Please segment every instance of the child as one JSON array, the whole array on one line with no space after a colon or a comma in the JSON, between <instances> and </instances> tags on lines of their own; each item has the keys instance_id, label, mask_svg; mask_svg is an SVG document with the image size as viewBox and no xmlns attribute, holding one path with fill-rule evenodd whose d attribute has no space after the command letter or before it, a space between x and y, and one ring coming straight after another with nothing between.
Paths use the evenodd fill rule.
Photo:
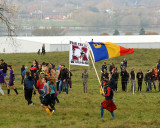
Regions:
<instances>
[{"instance_id":1,"label":"child","mask_svg":"<svg viewBox=\"0 0 160 128\"><path fill-rule=\"evenodd\" d=\"M13 71L11 65L8 65L7 67L9 71L9 82L7 87L8 89L8 96L10 93L10 85L12 88L12 90L13 88L17 95L18 95L17 89L14 87L14 76Z\"/></svg>"},{"instance_id":2,"label":"child","mask_svg":"<svg viewBox=\"0 0 160 128\"><path fill-rule=\"evenodd\" d=\"M44 88L44 93L40 95L40 97L44 96L44 99L41 105L46 111L49 115L52 115L52 111L54 111L47 106L50 105L51 107L51 101L50 92L51 90L47 83L47 77L43 77L42 79L43 85L44 83L44 87L43 90Z\"/></svg>"},{"instance_id":3,"label":"child","mask_svg":"<svg viewBox=\"0 0 160 128\"><path fill-rule=\"evenodd\" d=\"M53 108L53 113L55 109L54 105L55 107L55 96L54 98L55 92L55 88L56 80L54 78L50 77L48 82L47 83L51 89L50 95L51 97L51 103L53 106L52 110Z\"/></svg>"},{"instance_id":4,"label":"child","mask_svg":"<svg viewBox=\"0 0 160 128\"><path fill-rule=\"evenodd\" d=\"M39 79L37 81L37 86L38 92L40 95L43 94L43 91L40 90L43 89L44 85L42 82L43 75L41 75L43 74L39 75ZM41 104L42 104L43 98L44 97L39 97L40 99Z\"/></svg>"},{"instance_id":5,"label":"child","mask_svg":"<svg viewBox=\"0 0 160 128\"><path fill-rule=\"evenodd\" d=\"M83 72L81 77L82 79L84 91L84 94L86 92L87 94L87 89L88 77L87 69L84 69L84 72Z\"/></svg>"},{"instance_id":6,"label":"child","mask_svg":"<svg viewBox=\"0 0 160 128\"><path fill-rule=\"evenodd\" d=\"M103 116L103 112L104 114L103 109L109 110L107 111L110 111L111 114L114 119L115 119L114 112L113 111L117 109L117 108L113 102L112 100L113 98L113 93L112 89L108 86L109 81L110 80L106 79L103 81L104 89L104 95L105 99L101 104L101 109L100 107L101 113L101 119Z\"/></svg>"}]
</instances>

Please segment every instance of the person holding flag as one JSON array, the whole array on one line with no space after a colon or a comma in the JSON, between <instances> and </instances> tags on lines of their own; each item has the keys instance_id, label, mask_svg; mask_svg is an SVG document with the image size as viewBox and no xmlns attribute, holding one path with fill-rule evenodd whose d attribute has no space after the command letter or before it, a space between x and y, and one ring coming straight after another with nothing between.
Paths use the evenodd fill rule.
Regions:
<instances>
[{"instance_id":1,"label":"person holding flag","mask_svg":"<svg viewBox=\"0 0 160 128\"><path fill-rule=\"evenodd\" d=\"M114 104L112 98L113 100L113 90L108 86L109 82L108 78L107 80L106 78L103 82L104 90L104 94L102 95L106 98L105 99L101 104L101 109L100 107L101 113L101 118L102 118L104 113L103 109L105 109L109 111L110 111L111 114L114 119L115 119L115 116L113 111L117 109L116 105Z\"/></svg>"}]
</instances>

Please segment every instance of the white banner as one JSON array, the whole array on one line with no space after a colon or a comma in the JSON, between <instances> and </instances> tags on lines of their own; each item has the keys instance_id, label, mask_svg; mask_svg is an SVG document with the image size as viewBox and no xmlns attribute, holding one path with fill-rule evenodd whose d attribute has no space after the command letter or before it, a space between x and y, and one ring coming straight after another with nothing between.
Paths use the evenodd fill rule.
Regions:
<instances>
[{"instance_id":1,"label":"white banner","mask_svg":"<svg viewBox=\"0 0 160 128\"><path fill-rule=\"evenodd\" d=\"M89 66L89 50L88 50L86 45L84 44L71 41L70 42L70 58L69 56L70 60L69 60L71 65L76 65L85 66Z\"/></svg>"}]
</instances>

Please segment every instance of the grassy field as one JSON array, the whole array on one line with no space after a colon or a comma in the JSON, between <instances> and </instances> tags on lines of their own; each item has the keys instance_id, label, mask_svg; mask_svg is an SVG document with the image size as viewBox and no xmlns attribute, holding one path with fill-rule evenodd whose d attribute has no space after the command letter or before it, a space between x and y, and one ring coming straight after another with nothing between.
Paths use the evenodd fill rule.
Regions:
<instances>
[{"instance_id":1,"label":"grassy field","mask_svg":"<svg viewBox=\"0 0 160 128\"><path fill-rule=\"evenodd\" d=\"M26 101L24 98L23 85L20 84L21 77L20 72L21 65L24 64L29 67L34 59L37 59L41 64L44 60L45 62L54 63L57 67L59 63L60 64L65 64L68 68L68 52L58 52L54 53L48 53L44 56L37 56L36 53L28 54L0 54L0 59L3 58L7 64L12 64L14 72L15 72L16 80L15 84L19 93L18 97L12 89L9 96L7 96L7 90L4 85L3 88L5 95L0 97L0 128L49 128L54 127L59 128L63 127L64 128L68 127L71 128L102 128L100 127L109 128L133 128L131 127L140 128L152 128L160 127L160 92L153 92L147 93L145 92L146 88L144 82L142 88L143 89L141 93L137 92L133 95L132 92L121 92L121 85L120 80L118 86L118 92L116 92L114 98L116 102L115 103L118 109L115 112L115 120L113 120L109 112L104 110L104 116L101 120L100 115L100 103L105 99L99 93L99 87L97 79L94 71L92 65L88 69L89 76L88 87L88 93L86 94L83 93L81 77L82 70L87 67L75 66L71 66L71 71L73 74L72 80L73 84L73 91L69 92L69 96L62 92L58 97L61 103L56 104L56 109L55 113L51 116L47 115L45 111L40 107L40 103L38 95L39 94L33 95L34 106L28 106ZM152 69L160 58L160 49L152 49L148 50L144 49L136 49L134 54L119 57L108 60L106 60L108 66L112 62L116 65L119 70L120 63L125 56L128 61L128 71L130 72L131 68L135 67L137 72L140 67L145 74L148 69ZM100 77L100 69L103 61L96 63L97 69ZM131 84L129 83L129 89Z\"/></svg>"}]
</instances>

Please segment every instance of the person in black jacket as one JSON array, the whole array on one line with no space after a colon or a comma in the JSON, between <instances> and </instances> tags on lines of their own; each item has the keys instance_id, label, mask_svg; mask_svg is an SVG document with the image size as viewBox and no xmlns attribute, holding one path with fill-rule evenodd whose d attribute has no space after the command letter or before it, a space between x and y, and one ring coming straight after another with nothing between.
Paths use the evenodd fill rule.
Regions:
<instances>
[{"instance_id":1,"label":"person in black jacket","mask_svg":"<svg viewBox=\"0 0 160 128\"><path fill-rule=\"evenodd\" d=\"M103 81L104 79L108 79L108 74L106 69L104 69L104 71L101 76L101 84L103 88Z\"/></svg>"},{"instance_id":2,"label":"person in black jacket","mask_svg":"<svg viewBox=\"0 0 160 128\"><path fill-rule=\"evenodd\" d=\"M71 71L70 71L67 69L66 69L68 73L67 83L69 87L70 85L70 91L72 91L72 80L71 79L72 75Z\"/></svg>"},{"instance_id":3,"label":"person in black jacket","mask_svg":"<svg viewBox=\"0 0 160 128\"><path fill-rule=\"evenodd\" d=\"M139 69L139 73L138 71L136 78L137 76L138 82L138 91L140 91L141 93L142 87L143 75L143 73L141 69Z\"/></svg>"},{"instance_id":4,"label":"person in black jacket","mask_svg":"<svg viewBox=\"0 0 160 128\"><path fill-rule=\"evenodd\" d=\"M59 87L59 95L61 93L61 89L60 89L63 84L65 85L65 90L67 95L68 93L68 87L67 83L68 73L66 69L65 70L65 65L62 65L61 69L62 67L62 70L60 72L58 80L59 79L60 80Z\"/></svg>"},{"instance_id":5,"label":"person in black jacket","mask_svg":"<svg viewBox=\"0 0 160 128\"><path fill-rule=\"evenodd\" d=\"M103 73L105 68L107 71L107 66L105 61L101 68L101 72Z\"/></svg>"},{"instance_id":6,"label":"person in black jacket","mask_svg":"<svg viewBox=\"0 0 160 128\"><path fill-rule=\"evenodd\" d=\"M25 73L26 77L24 81L24 90L25 98L28 102L28 105L32 105L33 103L31 99L32 99L32 96L33 88L35 81L34 83L34 78L30 76L30 72L26 71L28 72Z\"/></svg>"},{"instance_id":7,"label":"person in black jacket","mask_svg":"<svg viewBox=\"0 0 160 128\"><path fill-rule=\"evenodd\" d=\"M114 92L115 90L115 81L112 77L112 74L110 72L108 76L109 78L109 85L108 85Z\"/></svg>"},{"instance_id":8,"label":"person in black jacket","mask_svg":"<svg viewBox=\"0 0 160 128\"><path fill-rule=\"evenodd\" d=\"M126 89L128 78L128 74L126 70L124 69L126 68L122 68L121 76L122 90L122 91L126 91Z\"/></svg>"},{"instance_id":9,"label":"person in black jacket","mask_svg":"<svg viewBox=\"0 0 160 128\"><path fill-rule=\"evenodd\" d=\"M151 91L151 71L150 73L149 69L145 75L144 82L145 80L146 86L146 92L149 92L149 88Z\"/></svg>"},{"instance_id":10,"label":"person in black jacket","mask_svg":"<svg viewBox=\"0 0 160 128\"><path fill-rule=\"evenodd\" d=\"M134 88L134 91L136 91L136 78L135 69L133 67L130 73L131 79L131 92Z\"/></svg>"},{"instance_id":11,"label":"person in black jacket","mask_svg":"<svg viewBox=\"0 0 160 128\"><path fill-rule=\"evenodd\" d=\"M115 81L115 91L117 91L118 80L119 78L119 72L118 74L116 67L113 71L112 77Z\"/></svg>"}]
</instances>

